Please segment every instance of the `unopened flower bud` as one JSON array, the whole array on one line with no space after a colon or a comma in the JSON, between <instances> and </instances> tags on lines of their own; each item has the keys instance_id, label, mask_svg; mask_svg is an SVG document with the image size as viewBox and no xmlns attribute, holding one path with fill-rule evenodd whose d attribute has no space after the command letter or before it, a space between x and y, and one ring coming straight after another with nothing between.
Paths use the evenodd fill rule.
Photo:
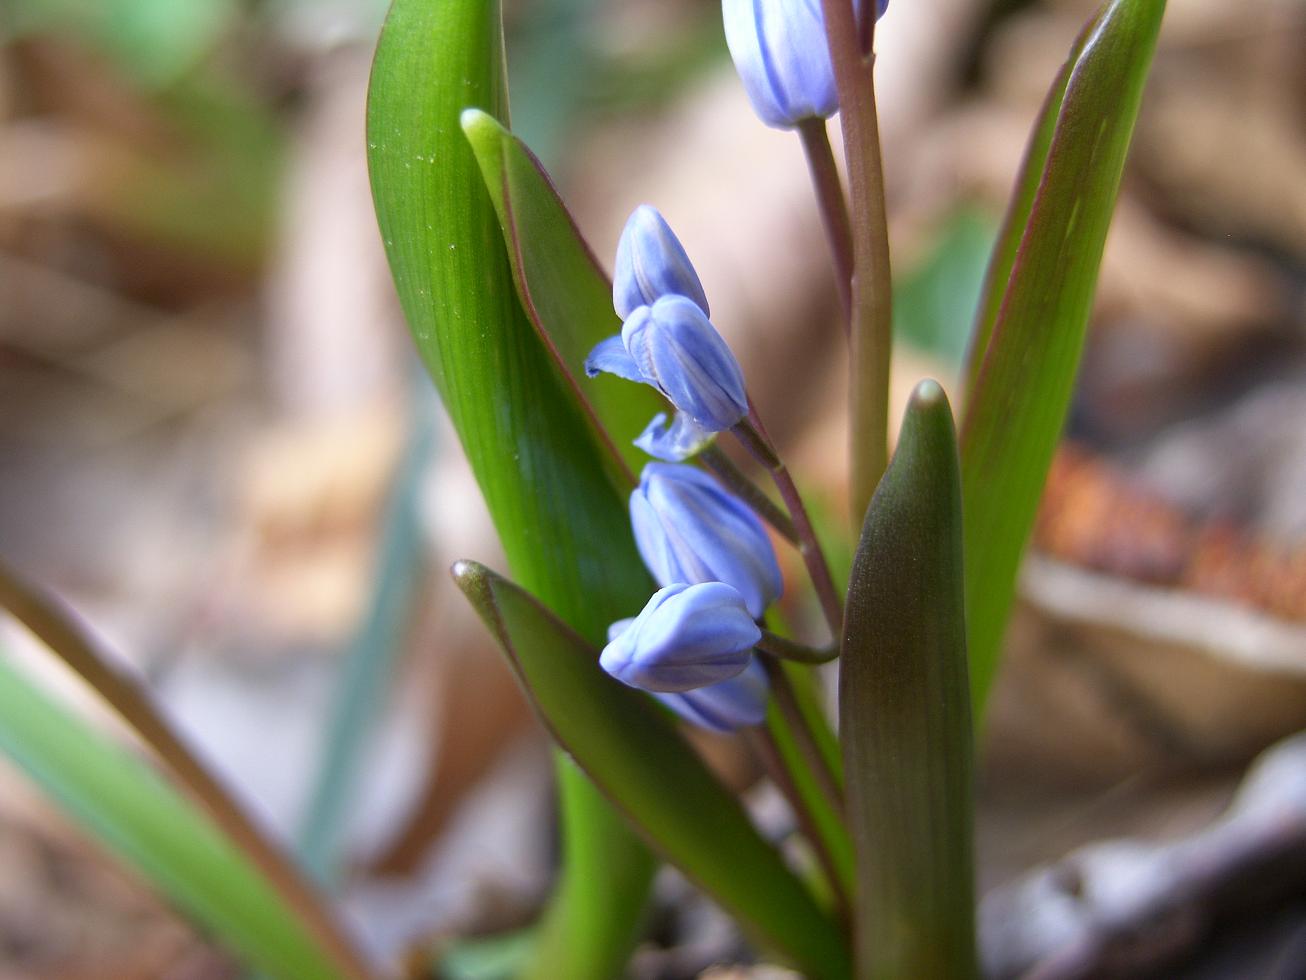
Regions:
<instances>
[{"instance_id":1,"label":"unopened flower bud","mask_svg":"<svg viewBox=\"0 0 1306 980\"><path fill-rule=\"evenodd\" d=\"M838 110L838 96L829 52L820 0L722 0L726 39L731 55L756 114L770 127L788 129L808 118L827 118ZM882 16L889 0L877 0L877 16ZM856 0L853 7L859 18L864 2Z\"/></svg>"},{"instance_id":2,"label":"unopened flower bud","mask_svg":"<svg viewBox=\"0 0 1306 980\"><path fill-rule=\"evenodd\" d=\"M760 618L768 605L780 596L784 585L772 544L759 518L742 500L725 490L711 475L685 464L651 463L644 467L639 486L631 493L630 510L636 544L651 574L661 586L679 582L725 582L741 594L751 618Z\"/></svg>"},{"instance_id":3,"label":"unopened flower bud","mask_svg":"<svg viewBox=\"0 0 1306 980\"><path fill-rule=\"evenodd\" d=\"M625 347L643 378L658 388L674 406L708 431L715 432L731 428L748 414L749 408L741 367L723 339L695 302L680 296L663 296L651 305L637 308L625 322L621 335Z\"/></svg>"},{"instance_id":4,"label":"unopened flower bud","mask_svg":"<svg viewBox=\"0 0 1306 980\"><path fill-rule=\"evenodd\" d=\"M601 653L600 664L604 670L627 685L655 692L684 692L725 681L741 673L749 664L752 649L762 635L748 612L742 596L731 586L718 582L693 585L678 583L657 591L634 621L618 632ZM622 625L614 624L614 633Z\"/></svg>"},{"instance_id":5,"label":"unopened flower bud","mask_svg":"<svg viewBox=\"0 0 1306 980\"><path fill-rule=\"evenodd\" d=\"M761 662L755 656L744 671L730 679L692 691L672 694L662 693L654 695L684 719L696 725L716 732L727 733L746 727L758 725L765 720L769 690L768 678Z\"/></svg>"},{"instance_id":6,"label":"unopened flower bud","mask_svg":"<svg viewBox=\"0 0 1306 980\"><path fill-rule=\"evenodd\" d=\"M624 321L638 307L650 305L663 296L680 295L694 302L706 315L710 312L703 286L683 246L661 214L653 206L641 205L630 216L621 235L617 249L613 285L613 297L615 310Z\"/></svg>"}]
</instances>

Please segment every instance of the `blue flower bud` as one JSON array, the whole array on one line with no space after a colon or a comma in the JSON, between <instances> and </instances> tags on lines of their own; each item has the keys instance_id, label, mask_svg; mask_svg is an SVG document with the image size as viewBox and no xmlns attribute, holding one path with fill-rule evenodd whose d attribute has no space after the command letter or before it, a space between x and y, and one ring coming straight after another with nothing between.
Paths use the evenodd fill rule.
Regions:
<instances>
[{"instance_id":1,"label":"blue flower bud","mask_svg":"<svg viewBox=\"0 0 1306 980\"><path fill-rule=\"evenodd\" d=\"M658 413L641 434L633 441L634 445L655 458L671 462L679 462L699 452L712 441L714 434L704 429L682 412L677 412L672 422L668 423L666 413Z\"/></svg>"},{"instance_id":2,"label":"blue flower bud","mask_svg":"<svg viewBox=\"0 0 1306 980\"><path fill-rule=\"evenodd\" d=\"M717 683L739 675L749 664L752 648L762 637L737 590L719 581L694 585L677 583L656 592L639 615L623 629L616 623L610 633L616 633L599 657L602 668L625 684L654 692L685 692Z\"/></svg>"},{"instance_id":3,"label":"blue flower bud","mask_svg":"<svg viewBox=\"0 0 1306 980\"><path fill-rule=\"evenodd\" d=\"M637 546L649 571L661 586L679 582L725 582L741 593L750 616L760 618L768 605L782 594L783 583L773 546L759 518L742 500L723 489L712 476L690 465L651 462L643 469L640 484L630 497L631 519Z\"/></svg>"},{"instance_id":4,"label":"blue flower bud","mask_svg":"<svg viewBox=\"0 0 1306 980\"><path fill-rule=\"evenodd\" d=\"M598 343L586 359L584 369L589 378L603 372L652 385L664 394L680 412L707 434L731 428L748 414L749 407L741 369L731 350L696 303L680 295L668 295L658 299L650 306L639 306L626 320L621 334ZM648 430L640 437L660 446L671 435L663 425L655 435ZM682 444L692 431L687 428L674 434Z\"/></svg>"},{"instance_id":5,"label":"blue flower bud","mask_svg":"<svg viewBox=\"0 0 1306 980\"><path fill-rule=\"evenodd\" d=\"M708 431L715 432L731 428L748 414L749 409L742 371L737 361L722 337L696 304L683 296L674 295L661 297L650 306L639 307L626 319L621 335L625 347L644 379L658 388L674 406Z\"/></svg>"},{"instance_id":6,"label":"blue flower bud","mask_svg":"<svg viewBox=\"0 0 1306 980\"><path fill-rule=\"evenodd\" d=\"M771 128L792 129L806 118L827 118L838 110L838 97L828 47L820 0L722 0L726 41L755 113ZM877 16L882 16L889 0L877 0ZM860 18L863 2L855 0L854 8Z\"/></svg>"},{"instance_id":7,"label":"blue flower bud","mask_svg":"<svg viewBox=\"0 0 1306 980\"><path fill-rule=\"evenodd\" d=\"M760 724L765 720L769 687L767 675L760 661L755 656L743 672L730 679L692 691L680 693L659 693L654 696L690 723L713 731L725 733Z\"/></svg>"},{"instance_id":8,"label":"blue flower bud","mask_svg":"<svg viewBox=\"0 0 1306 980\"><path fill-rule=\"evenodd\" d=\"M706 315L710 312L703 286L683 246L661 214L650 205L641 205L630 216L621 235L617 249L613 286L614 308L623 321L638 307L652 304L665 295L681 295L693 301Z\"/></svg>"}]
</instances>

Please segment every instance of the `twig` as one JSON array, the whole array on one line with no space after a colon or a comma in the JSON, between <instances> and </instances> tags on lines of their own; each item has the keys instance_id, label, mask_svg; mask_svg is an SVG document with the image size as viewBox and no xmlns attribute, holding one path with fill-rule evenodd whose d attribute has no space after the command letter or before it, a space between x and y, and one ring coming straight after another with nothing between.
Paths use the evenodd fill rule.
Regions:
<instances>
[{"instance_id":1,"label":"twig","mask_svg":"<svg viewBox=\"0 0 1306 980\"><path fill-rule=\"evenodd\" d=\"M1192 954L1222 922L1253 912L1263 912L1306 887L1306 735L1297 735L1264 753L1252 768L1228 812L1212 826L1188 838L1160 844L1123 840L1090 845L1053 866L1041 868L986 897L980 909L980 930L987 975L1028 980L1086 980L1105 977L1155 975Z\"/></svg>"}]
</instances>

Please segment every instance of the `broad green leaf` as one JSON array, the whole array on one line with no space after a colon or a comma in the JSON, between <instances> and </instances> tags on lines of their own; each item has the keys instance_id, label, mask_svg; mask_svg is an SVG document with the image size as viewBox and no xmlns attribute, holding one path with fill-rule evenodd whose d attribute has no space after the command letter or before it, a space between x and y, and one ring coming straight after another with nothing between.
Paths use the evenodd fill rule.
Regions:
<instances>
[{"instance_id":1,"label":"broad green leaf","mask_svg":"<svg viewBox=\"0 0 1306 980\"><path fill-rule=\"evenodd\" d=\"M524 591L473 562L457 563L454 577L494 633L542 719L560 745L664 855L740 921L760 941L793 960L809 977L840 978L848 974L848 950L838 926L821 910L774 849L761 838L736 798L713 776L670 719L650 698L613 680L597 664L597 652Z\"/></svg>"},{"instance_id":2,"label":"broad green leaf","mask_svg":"<svg viewBox=\"0 0 1306 980\"><path fill-rule=\"evenodd\" d=\"M458 119L471 106L502 117L506 107L499 3L488 0L395 0L378 43L368 99L367 142L374 201L387 255L406 318L470 461L514 574L590 641L601 640L610 621L637 613L653 590L636 552L623 499L606 474L611 456L599 443L574 390L561 374L518 302L496 213ZM654 862L593 787L563 766L565 871L531 964L536 976L599 980L619 973L634 944Z\"/></svg>"},{"instance_id":3,"label":"broad green leaf","mask_svg":"<svg viewBox=\"0 0 1306 980\"><path fill-rule=\"evenodd\" d=\"M0 656L0 750L13 759L72 817L250 965L280 980L337 980L343 976L268 883L210 820L139 760L118 747L55 702Z\"/></svg>"},{"instance_id":4,"label":"broad green leaf","mask_svg":"<svg viewBox=\"0 0 1306 980\"><path fill-rule=\"evenodd\" d=\"M869 506L852 570L840 662L839 713L850 827L858 858L854 929L858 978L977 978L974 914L972 727L966 657L960 488L956 442L949 404L939 384L925 380L913 392L893 459Z\"/></svg>"},{"instance_id":5,"label":"broad green leaf","mask_svg":"<svg viewBox=\"0 0 1306 980\"><path fill-rule=\"evenodd\" d=\"M632 472L637 472L647 458L631 444L656 413L669 410L652 388L605 375L590 380L583 375L583 361L598 342L621 331L621 322L613 308L611 284L537 160L522 143L487 113L471 109L462 117L462 125L478 161L503 229L520 298L568 379L589 398L597 418Z\"/></svg>"},{"instance_id":6,"label":"broad green leaf","mask_svg":"<svg viewBox=\"0 0 1306 980\"><path fill-rule=\"evenodd\" d=\"M1012 221L1028 210L1015 256L1004 258L1011 234L1004 235L994 259L995 282L1006 281L985 354L967 403L960 439L965 518L967 610L974 703L979 717L995 671L1004 630L1015 593L1018 568L1068 408L1092 306L1098 270L1132 132L1165 5L1164 0L1110 0L1075 50L1046 151L1038 150L1050 120L1040 119L1027 164L1043 170L1027 207L1020 202L1032 182L1028 173L1020 178ZM981 311L980 333L993 302L992 296ZM1010 262L1009 277L1000 271Z\"/></svg>"}]
</instances>

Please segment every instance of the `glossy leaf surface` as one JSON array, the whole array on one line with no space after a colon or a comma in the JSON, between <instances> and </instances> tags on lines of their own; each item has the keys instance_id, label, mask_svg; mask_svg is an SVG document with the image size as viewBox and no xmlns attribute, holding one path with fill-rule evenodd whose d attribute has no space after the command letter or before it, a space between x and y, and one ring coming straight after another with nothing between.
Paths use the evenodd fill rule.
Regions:
<instances>
[{"instance_id":1,"label":"glossy leaf surface","mask_svg":"<svg viewBox=\"0 0 1306 980\"><path fill-rule=\"evenodd\" d=\"M651 844L739 920L757 939L793 960L807 977L834 978L848 975L847 947L837 925L823 912L773 848L761 838L736 798L713 776L664 711L647 696L612 679L597 664L596 651L524 591L475 563L459 562L454 577L495 634L540 715L556 740L643 832Z\"/></svg>"},{"instance_id":2,"label":"glossy leaf surface","mask_svg":"<svg viewBox=\"0 0 1306 980\"><path fill-rule=\"evenodd\" d=\"M624 499L611 480L612 456L599 442L575 391L559 371L518 302L498 218L460 124L462 110L475 107L501 117L506 111L499 4L485 0L395 0L381 35L371 77L367 123L369 163L378 221L405 316L465 449L515 575L591 642L601 639L609 622L636 613L653 590L633 545ZM603 978L619 973L636 937L653 860L616 813L571 769L562 767L565 873L530 965L536 976Z\"/></svg>"},{"instance_id":3,"label":"glossy leaf surface","mask_svg":"<svg viewBox=\"0 0 1306 980\"><path fill-rule=\"evenodd\" d=\"M611 282L583 238L547 175L526 146L489 114L471 110L463 115L462 126L474 151L503 230L520 299L567 378L587 398L600 425L607 433L632 474L637 475L647 457L631 444L656 413L669 409L652 388L607 375L586 379L583 362L597 343L621 331L621 323L613 308Z\"/></svg>"},{"instance_id":4,"label":"glossy leaf surface","mask_svg":"<svg viewBox=\"0 0 1306 980\"><path fill-rule=\"evenodd\" d=\"M1110 0L1076 46L1045 152L1041 148L1051 120L1046 116L1037 124L1024 175L1020 176L1012 223L1028 210L1019 244L1010 257L1011 228L1000 240L994 263L993 284L1006 280L986 350L969 396L960 439L966 535L967 609L975 704L981 710L996 668L1002 637L1015 593L1020 558L1032 527L1047 472L1066 417L1092 308L1098 270L1132 132L1165 5L1164 0ZM980 334L994 305L993 289L981 312ZM1042 170L1027 206L1022 201L1033 183L1030 170ZM1055 86L1048 108L1058 105Z\"/></svg>"},{"instance_id":5,"label":"glossy leaf surface","mask_svg":"<svg viewBox=\"0 0 1306 980\"><path fill-rule=\"evenodd\" d=\"M974 929L972 738L964 614L961 508L957 452L951 410L939 384L926 380L912 394L895 455L869 506L851 576L840 664L839 704L849 822L858 860L854 927L858 978L949 977L958 980L978 976Z\"/></svg>"}]
</instances>

